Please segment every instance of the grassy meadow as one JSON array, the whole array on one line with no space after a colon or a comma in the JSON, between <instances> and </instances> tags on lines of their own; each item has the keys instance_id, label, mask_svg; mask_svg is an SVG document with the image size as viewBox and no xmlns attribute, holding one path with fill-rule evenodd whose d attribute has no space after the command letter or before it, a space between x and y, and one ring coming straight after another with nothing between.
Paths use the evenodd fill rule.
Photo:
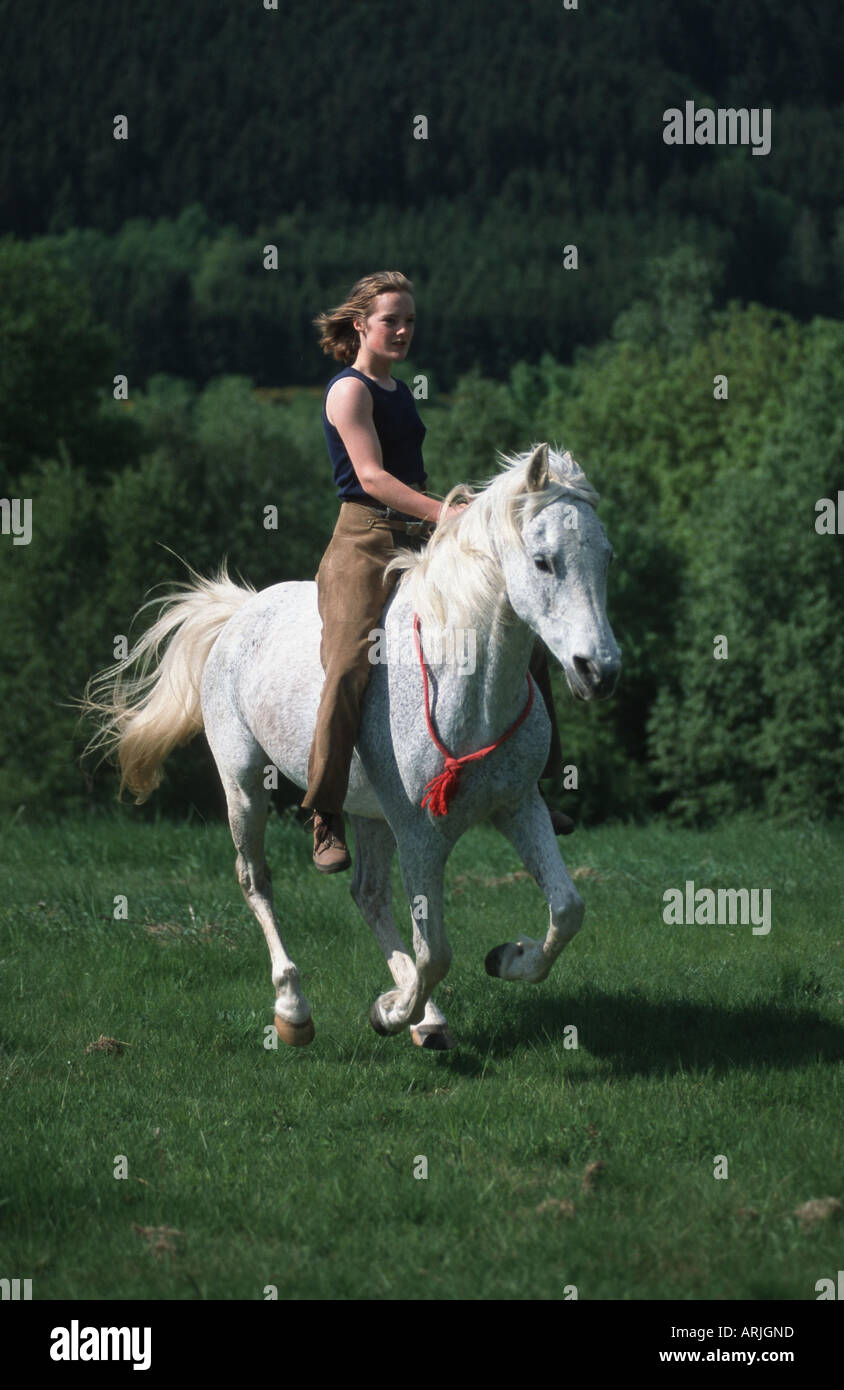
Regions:
<instances>
[{"instance_id":1,"label":"grassy meadow","mask_svg":"<svg viewBox=\"0 0 844 1390\"><path fill-rule=\"evenodd\" d=\"M291 813L270 819L268 846L281 925L313 1009L317 1037L309 1048L264 1047L274 1037L268 951L236 883L232 843L224 823L141 823L123 807L112 817L34 823L12 818L2 831L0 914L0 1262L4 1273L33 1279L33 1298L262 1299L273 1285L280 1299L566 1299L777 1299L814 1300L815 1282L840 1268L841 1225L821 1207L795 1214L808 1201L844 1197L841 1138L844 974L844 827L736 821L706 832L619 825L579 832L559 843L588 906L584 926L541 986L501 982L483 973L485 952L519 933L542 935L548 909L511 847L488 826L461 840L447 867L446 898L453 965L437 995L458 1045L449 1053L424 1053L403 1036L382 1040L367 1023L370 1004L391 982L380 951L348 895L349 874L321 878L310 864L311 839ZM772 930L757 937L749 926L667 926L662 893L688 879L698 887L771 887ZM394 865L396 915L405 935L409 915ZM113 917L118 895L126 896L126 920Z\"/></svg>"}]
</instances>

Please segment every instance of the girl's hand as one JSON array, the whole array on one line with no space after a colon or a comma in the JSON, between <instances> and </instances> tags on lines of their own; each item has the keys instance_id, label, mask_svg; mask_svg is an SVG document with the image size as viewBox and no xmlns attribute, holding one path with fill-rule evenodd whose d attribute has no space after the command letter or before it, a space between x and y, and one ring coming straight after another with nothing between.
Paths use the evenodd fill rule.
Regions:
<instances>
[{"instance_id":1,"label":"girl's hand","mask_svg":"<svg viewBox=\"0 0 844 1390\"><path fill-rule=\"evenodd\" d=\"M460 503L459 505L451 504L447 511L441 511L439 521L442 522L454 516L460 515L468 504L466 503Z\"/></svg>"}]
</instances>

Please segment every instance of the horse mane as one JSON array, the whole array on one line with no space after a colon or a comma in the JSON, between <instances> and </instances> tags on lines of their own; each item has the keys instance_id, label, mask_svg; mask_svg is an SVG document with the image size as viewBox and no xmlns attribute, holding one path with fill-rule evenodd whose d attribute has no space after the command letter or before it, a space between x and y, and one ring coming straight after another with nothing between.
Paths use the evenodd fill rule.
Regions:
<instances>
[{"instance_id":1,"label":"horse mane","mask_svg":"<svg viewBox=\"0 0 844 1390\"><path fill-rule=\"evenodd\" d=\"M527 466L535 449L512 455L499 454L502 471L476 490L463 482L450 490L444 500L444 506L463 500L472 504L438 525L423 551L404 549L385 566L385 574L393 570L404 571L399 585L408 594L424 628L430 624L442 630L475 628L479 636L488 630L497 614L500 622L508 619L504 598L503 574L497 556L503 549L524 546L522 528L543 508L567 495L595 507L600 497L570 453L548 447L549 480L544 490L526 491Z\"/></svg>"}]
</instances>

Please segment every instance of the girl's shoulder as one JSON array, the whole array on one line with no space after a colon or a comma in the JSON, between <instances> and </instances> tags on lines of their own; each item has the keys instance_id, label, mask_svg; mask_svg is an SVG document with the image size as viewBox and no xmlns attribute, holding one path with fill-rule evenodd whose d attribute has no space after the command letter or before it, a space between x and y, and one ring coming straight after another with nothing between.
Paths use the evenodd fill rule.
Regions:
<instances>
[{"instance_id":1,"label":"girl's shoulder","mask_svg":"<svg viewBox=\"0 0 844 1390\"><path fill-rule=\"evenodd\" d=\"M369 394L371 393L370 384L367 378L355 369L348 366L331 378L326 387L326 395L337 388L341 384L349 386L353 390L359 388Z\"/></svg>"},{"instance_id":2,"label":"girl's shoulder","mask_svg":"<svg viewBox=\"0 0 844 1390\"><path fill-rule=\"evenodd\" d=\"M333 389L336 384L342 381L349 381L360 382L360 377L347 366L333 376L326 385L326 394Z\"/></svg>"},{"instance_id":3,"label":"girl's shoulder","mask_svg":"<svg viewBox=\"0 0 844 1390\"><path fill-rule=\"evenodd\" d=\"M370 415L372 414L372 394L359 376L349 373L347 370L336 375L327 385L324 400L324 410L329 423L336 428L336 421L330 413L331 408L361 410Z\"/></svg>"}]
</instances>

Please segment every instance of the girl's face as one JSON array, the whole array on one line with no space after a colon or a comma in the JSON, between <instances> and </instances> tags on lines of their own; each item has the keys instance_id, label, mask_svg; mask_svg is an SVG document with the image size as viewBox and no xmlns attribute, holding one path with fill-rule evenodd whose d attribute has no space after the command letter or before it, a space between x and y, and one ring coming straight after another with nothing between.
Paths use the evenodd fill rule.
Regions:
<instances>
[{"instance_id":1,"label":"girl's face","mask_svg":"<svg viewBox=\"0 0 844 1390\"><path fill-rule=\"evenodd\" d=\"M415 309L413 297L407 292L389 291L379 295L366 319L355 319L354 326L359 332L361 345L372 353L389 361L404 361L411 342L415 325Z\"/></svg>"}]
</instances>

